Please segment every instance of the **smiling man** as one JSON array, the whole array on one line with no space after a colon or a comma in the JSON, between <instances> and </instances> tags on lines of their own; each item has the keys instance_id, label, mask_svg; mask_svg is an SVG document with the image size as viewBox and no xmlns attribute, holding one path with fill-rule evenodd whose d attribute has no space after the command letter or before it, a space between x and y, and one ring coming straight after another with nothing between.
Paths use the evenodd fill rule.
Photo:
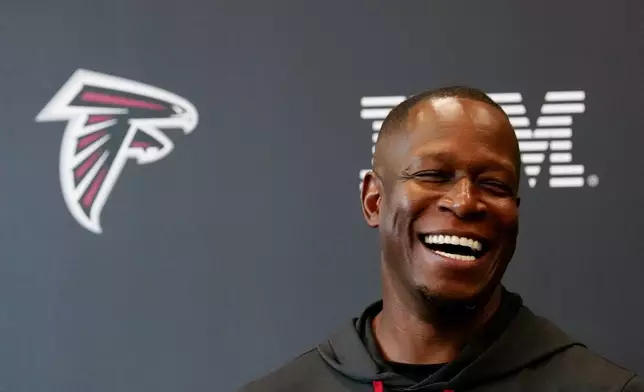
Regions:
<instances>
[{"instance_id":1,"label":"smiling man","mask_svg":"<svg viewBox=\"0 0 644 392\"><path fill-rule=\"evenodd\" d=\"M518 230L520 159L518 144L513 128L503 110L480 90L463 87L449 87L417 94L392 110L384 122L376 147L373 170L364 177L361 190L362 209L369 227L378 228L381 248L382 300L375 303L320 345L267 376L242 387L243 392L438 391L454 390L489 391L644 391L644 383L640 377L611 363L570 338L550 322L533 314L522 302L520 296L504 289L501 280L515 250Z\"/></svg>"}]
</instances>

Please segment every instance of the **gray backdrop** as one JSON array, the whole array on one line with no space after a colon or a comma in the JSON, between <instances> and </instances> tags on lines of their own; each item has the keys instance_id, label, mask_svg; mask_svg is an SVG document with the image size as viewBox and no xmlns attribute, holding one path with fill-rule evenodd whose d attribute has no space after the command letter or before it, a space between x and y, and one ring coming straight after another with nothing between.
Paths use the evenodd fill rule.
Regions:
<instances>
[{"instance_id":1,"label":"gray backdrop","mask_svg":"<svg viewBox=\"0 0 644 392\"><path fill-rule=\"evenodd\" d=\"M532 307L614 362L644 373L644 296L642 255L644 251L641 169L644 84L644 3L638 0L605 3L584 1L332 1L317 2L116 0L6 1L0 7L1 89L0 175L2 180L0 290L0 388L8 392L229 391L304 351L379 296L377 233L366 228L359 209L358 172L369 167L372 142L372 121L360 118L362 96L404 96L428 88L457 83L471 85L489 92L520 92L533 129L547 91L585 91L585 112L573 116L574 163L585 165L584 177L595 174L600 182L575 188L549 188L547 160L533 189L524 180L520 245L505 282ZM80 68L141 82L176 93L191 102L199 112L199 123L190 135L172 134L176 149L164 159L149 165L127 163L102 212L102 234L89 232L76 221L64 203L59 178L60 146L67 121L38 122L34 119L72 74Z\"/></svg>"}]
</instances>

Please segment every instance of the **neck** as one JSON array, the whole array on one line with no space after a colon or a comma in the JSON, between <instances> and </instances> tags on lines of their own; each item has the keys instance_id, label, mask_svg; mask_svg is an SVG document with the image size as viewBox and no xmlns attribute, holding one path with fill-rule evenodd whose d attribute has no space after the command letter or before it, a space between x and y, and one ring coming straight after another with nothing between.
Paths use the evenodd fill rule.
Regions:
<instances>
[{"instance_id":1,"label":"neck","mask_svg":"<svg viewBox=\"0 0 644 392\"><path fill-rule=\"evenodd\" d=\"M485 304L465 322L454 325L447 325L429 321L433 318L426 315L432 311L427 309L425 304L421 304L411 296L398 295L387 279L383 279L383 308L373 321L373 329L375 337L386 360L402 363L417 364L433 364L446 363L455 359L463 347L480 328L484 324L489 320L499 307L501 298L501 285L498 286Z\"/></svg>"}]
</instances>

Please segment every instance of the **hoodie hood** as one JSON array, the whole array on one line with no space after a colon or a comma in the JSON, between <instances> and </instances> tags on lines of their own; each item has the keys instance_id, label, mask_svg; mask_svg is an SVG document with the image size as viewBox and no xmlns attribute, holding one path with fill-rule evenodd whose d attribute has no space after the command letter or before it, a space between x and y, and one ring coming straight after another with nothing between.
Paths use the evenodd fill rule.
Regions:
<instances>
[{"instance_id":1,"label":"hoodie hood","mask_svg":"<svg viewBox=\"0 0 644 392\"><path fill-rule=\"evenodd\" d=\"M366 327L382 308L382 301L372 304L361 317L353 320L330 336L328 340L317 347L318 352L327 364L346 377L362 383L381 384L394 391L441 391L445 389L462 389L470 386L483 384L512 374L537 362L542 361L562 351L581 344L569 338L566 334L544 318L538 317L522 304L520 296L505 291L501 307L487 325L494 323L502 327L497 331L491 331L487 326L466 346L455 360L447 364L423 381L415 382L388 370L374 353L374 345L362 338Z\"/></svg>"}]
</instances>

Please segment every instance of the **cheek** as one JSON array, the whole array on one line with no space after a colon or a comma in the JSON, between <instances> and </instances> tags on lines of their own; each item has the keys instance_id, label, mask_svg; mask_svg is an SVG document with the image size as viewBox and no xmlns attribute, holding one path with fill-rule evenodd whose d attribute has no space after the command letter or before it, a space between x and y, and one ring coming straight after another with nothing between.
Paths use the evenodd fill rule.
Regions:
<instances>
[{"instance_id":1,"label":"cheek","mask_svg":"<svg viewBox=\"0 0 644 392\"><path fill-rule=\"evenodd\" d=\"M380 229L381 243L390 257L397 258L407 258L403 255L409 250L412 240L410 235L413 221L415 215L414 210L417 204L413 193L410 193L408 188L401 186L393 190L387 197L383 198L383 204L381 207L381 222Z\"/></svg>"},{"instance_id":2,"label":"cheek","mask_svg":"<svg viewBox=\"0 0 644 392\"><path fill-rule=\"evenodd\" d=\"M505 239L514 241L518 231L518 208L516 204L513 200L504 200L494 204L493 215L496 217L498 229L502 234L508 238Z\"/></svg>"},{"instance_id":3,"label":"cheek","mask_svg":"<svg viewBox=\"0 0 644 392\"><path fill-rule=\"evenodd\" d=\"M403 209L411 216L418 216L431 205L433 204L438 197L437 192L421 184L409 181L399 188L400 207Z\"/></svg>"},{"instance_id":4,"label":"cheek","mask_svg":"<svg viewBox=\"0 0 644 392\"><path fill-rule=\"evenodd\" d=\"M392 190L391 194L384 198L383 203L384 221L388 232L396 232L397 230L406 219L412 203L409 195L404 188L398 188Z\"/></svg>"}]
</instances>

